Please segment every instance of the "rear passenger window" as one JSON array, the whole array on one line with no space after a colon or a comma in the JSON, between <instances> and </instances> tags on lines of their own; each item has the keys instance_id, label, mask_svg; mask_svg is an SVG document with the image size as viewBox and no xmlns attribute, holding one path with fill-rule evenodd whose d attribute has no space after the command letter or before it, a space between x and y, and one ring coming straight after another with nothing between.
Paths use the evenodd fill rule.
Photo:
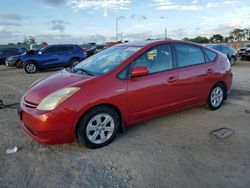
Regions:
<instances>
[{"instance_id":1,"label":"rear passenger window","mask_svg":"<svg viewBox=\"0 0 250 188\"><path fill-rule=\"evenodd\" d=\"M70 47L66 46L60 46L62 47L57 47L59 53L60 52L66 52L70 50Z\"/></svg>"},{"instance_id":2,"label":"rear passenger window","mask_svg":"<svg viewBox=\"0 0 250 188\"><path fill-rule=\"evenodd\" d=\"M204 48L204 50L207 56L208 60L208 62L211 62L215 60L217 56L218 55L214 52L208 49Z\"/></svg>"},{"instance_id":3,"label":"rear passenger window","mask_svg":"<svg viewBox=\"0 0 250 188\"><path fill-rule=\"evenodd\" d=\"M179 44L175 44L176 54L178 62L178 66L181 67L189 66L191 65L202 64L206 62L204 56L204 55L200 47L192 46L194 45Z\"/></svg>"}]
</instances>

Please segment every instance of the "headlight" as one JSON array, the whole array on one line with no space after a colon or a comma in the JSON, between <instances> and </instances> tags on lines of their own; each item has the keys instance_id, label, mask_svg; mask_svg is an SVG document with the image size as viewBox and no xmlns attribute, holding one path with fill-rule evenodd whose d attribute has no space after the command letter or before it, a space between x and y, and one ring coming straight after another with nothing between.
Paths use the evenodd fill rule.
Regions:
<instances>
[{"instance_id":1,"label":"headlight","mask_svg":"<svg viewBox=\"0 0 250 188\"><path fill-rule=\"evenodd\" d=\"M9 61L13 60L13 57L10 57L6 59L10 60Z\"/></svg>"},{"instance_id":2,"label":"headlight","mask_svg":"<svg viewBox=\"0 0 250 188\"><path fill-rule=\"evenodd\" d=\"M77 87L67 87L69 88L64 88L52 93L43 99L42 101L37 107L38 110L42 110L46 111L55 109L56 107L64 101L71 96L81 88Z\"/></svg>"}]
</instances>

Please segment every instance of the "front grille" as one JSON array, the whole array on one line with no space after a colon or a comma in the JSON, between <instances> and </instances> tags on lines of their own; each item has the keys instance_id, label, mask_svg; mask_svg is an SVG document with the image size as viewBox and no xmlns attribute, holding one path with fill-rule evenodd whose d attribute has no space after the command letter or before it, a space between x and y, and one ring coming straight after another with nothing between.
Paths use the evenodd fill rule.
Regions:
<instances>
[{"instance_id":1,"label":"front grille","mask_svg":"<svg viewBox=\"0 0 250 188\"><path fill-rule=\"evenodd\" d=\"M24 105L27 107L32 108L36 108L38 105L34 103L30 102L26 100L24 100Z\"/></svg>"}]
</instances>

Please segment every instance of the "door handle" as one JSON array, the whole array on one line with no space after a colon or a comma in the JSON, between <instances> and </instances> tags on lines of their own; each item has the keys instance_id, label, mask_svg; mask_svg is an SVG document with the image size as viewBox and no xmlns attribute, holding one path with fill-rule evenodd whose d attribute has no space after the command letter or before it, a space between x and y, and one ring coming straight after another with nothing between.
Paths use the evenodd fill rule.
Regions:
<instances>
[{"instance_id":1,"label":"door handle","mask_svg":"<svg viewBox=\"0 0 250 188\"><path fill-rule=\"evenodd\" d=\"M176 81L178 79L174 76L170 76L172 77L169 77L167 81L170 83L172 83Z\"/></svg>"},{"instance_id":2,"label":"door handle","mask_svg":"<svg viewBox=\"0 0 250 188\"><path fill-rule=\"evenodd\" d=\"M210 67L207 71L208 74L212 74L213 72L213 71Z\"/></svg>"}]
</instances>

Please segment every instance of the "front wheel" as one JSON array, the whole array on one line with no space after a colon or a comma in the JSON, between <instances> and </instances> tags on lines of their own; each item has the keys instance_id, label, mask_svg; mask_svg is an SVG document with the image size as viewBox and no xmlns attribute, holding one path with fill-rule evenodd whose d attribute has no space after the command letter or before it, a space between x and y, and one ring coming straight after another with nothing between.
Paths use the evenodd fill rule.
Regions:
<instances>
[{"instance_id":1,"label":"front wheel","mask_svg":"<svg viewBox=\"0 0 250 188\"><path fill-rule=\"evenodd\" d=\"M17 61L16 64L16 68L20 68L18 69L23 68L23 66L21 62L22 61Z\"/></svg>"},{"instance_id":2,"label":"front wheel","mask_svg":"<svg viewBox=\"0 0 250 188\"><path fill-rule=\"evenodd\" d=\"M26 64L25 62L24 69L25 71L30 74L34 74L37 70L37 67L35 63L31 62L27 62Z\"/></svg>"},{"instance_id":3,"label":"front wheel","mask_svg":"<svg viewBox=\"0 0 250 188\"><path fill-rule=\"evenodd\" d=\"M210 93L208 99L208 105L209 109L214 110L216 110L220 108L223 103L225 96L225 91L226 93L224 86L222 84L218 83L213 87L213 88Z\"/></svg>"},{"instance_id":4,"label":"front wheel","mask_svg":"<svg viewBox=\"0 0 250 188\"><path fill-rule=\"evenodd\" d=\"M79 140L85 144L88 148L93 148L91 149L102 147L111 143L114 138L115 138L118 128L120 125L119 117L116 111L109 107L104 106L100 106L93 109L86 114L81 121L79 125L77 133L78 135Z\"/></svg>"}]
</instances>

